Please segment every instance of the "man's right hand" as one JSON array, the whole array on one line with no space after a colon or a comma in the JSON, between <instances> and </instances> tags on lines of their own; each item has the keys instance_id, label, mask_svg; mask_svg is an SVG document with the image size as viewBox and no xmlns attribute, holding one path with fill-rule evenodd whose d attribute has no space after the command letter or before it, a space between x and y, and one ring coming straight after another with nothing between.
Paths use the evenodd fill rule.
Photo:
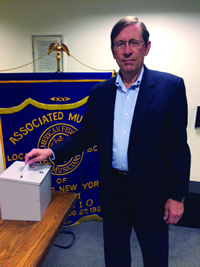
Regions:
<instances>
[{"instance_id":1,"label":"man's right hand","mask_svg":"<svg viewBox=\"0 0 200 267\"><path fill-rule=\"evenodd\" d=\"M26 154L25 159L25 164L33 165L35 163L40 162L45 160L49 157L52 157L53 155L51 149L47 148L49 149L33 149L28 153Z\"/></svg>"}]
</instances>

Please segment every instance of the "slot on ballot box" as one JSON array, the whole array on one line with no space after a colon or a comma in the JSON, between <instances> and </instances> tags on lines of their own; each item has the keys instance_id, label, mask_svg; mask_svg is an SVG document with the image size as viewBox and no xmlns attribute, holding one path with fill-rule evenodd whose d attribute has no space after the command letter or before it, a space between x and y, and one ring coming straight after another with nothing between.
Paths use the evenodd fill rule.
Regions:
<instances>
[{"instance_id":1,"label":"slot on ballot box","mask_svg":"<svg viewBox=\"0 0 200 267\"><path fill-rule=\"evenodd\" d=\"M51 166L47 165L37 164L32 168L31 168L22 161L15 161L12 165L7 168L4 172L0 174L0 196L1 218L4 220L15 220L36 221L40 221L42 218L51 200L51 171L50 173Z\"/></svg>"}]
</instances>

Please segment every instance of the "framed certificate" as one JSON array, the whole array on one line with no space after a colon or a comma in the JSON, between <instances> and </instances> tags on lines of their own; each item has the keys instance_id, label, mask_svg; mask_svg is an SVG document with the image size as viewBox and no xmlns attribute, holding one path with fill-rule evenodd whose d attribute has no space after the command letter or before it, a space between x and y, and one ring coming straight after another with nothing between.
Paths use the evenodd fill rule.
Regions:
<instances>
[{"instance_id":1,"label":"framed certificate","mask_svg":"<svg viewBox=\"0 0 200 267\"><path fill-rule=\"evenodd\" d=\"M32 49L33 59L34 63L33 64L34 72L57 72L57 68L56 51L50 51L52 52L48 55L49 48L50 44L58 42L62 45L62 41L63 37L62 35L33 35L32 38ZM63 58L61 55L60 66L60 71L63 72Z\"/></svg>"}]
</instances>

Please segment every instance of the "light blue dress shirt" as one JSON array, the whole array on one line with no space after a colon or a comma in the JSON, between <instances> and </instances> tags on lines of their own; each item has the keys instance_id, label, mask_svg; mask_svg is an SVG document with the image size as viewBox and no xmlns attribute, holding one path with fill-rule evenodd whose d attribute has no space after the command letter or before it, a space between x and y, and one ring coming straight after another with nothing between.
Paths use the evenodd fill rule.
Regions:
<instances>
[{"instance_id":1,"label":"light blue dress shirt","mask_svg":"<svg viewBox=\"0 0 200 267\"><path fill-rule=\"evenodd\" d=\"M127 89L126 88L123 83L120 73L117 74L116 82L115 83L118 88L117 88L115 104L114 117L113 145L112 167L119 170L124 171L128 171L128 146L131 127L132 121L133 116L138 95L139 91L140 85L144 71L144 67L143 67L139 76L135 83Z\"/></svg>"}]
</instances>

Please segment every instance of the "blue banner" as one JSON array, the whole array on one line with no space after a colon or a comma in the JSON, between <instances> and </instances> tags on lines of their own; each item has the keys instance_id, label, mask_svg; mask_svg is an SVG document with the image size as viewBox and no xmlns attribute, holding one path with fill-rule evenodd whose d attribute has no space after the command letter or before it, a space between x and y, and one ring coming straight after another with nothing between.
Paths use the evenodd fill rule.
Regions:
<instances>
[{"instance_id":1,"label":"blue banner","mask_svg":"<svg viewBox=\"0 0 200 267\"><path fill-rule=\"evenodd\" d=\"M89 93L93 85L109 78L114 74L110 73L24 73L17 74L0 74L0 88L1 92L0 103L0 133L4 166L6 170L15 160L24 161L26 153L33 148L49 148L54 144L61 141L66 137L76 132L80 128L80 124L84 114ZM55 165L51 158L41 163L48 165L52 165L51 171L52 181L52 190L78 193L78 200L76 206L72 211L66 223L66 226L77 224L83 220L96 219L101 221L101 210L98 197L98 149L96 145L64 162L59 165Z\"/></svg>"}]
</instances>

